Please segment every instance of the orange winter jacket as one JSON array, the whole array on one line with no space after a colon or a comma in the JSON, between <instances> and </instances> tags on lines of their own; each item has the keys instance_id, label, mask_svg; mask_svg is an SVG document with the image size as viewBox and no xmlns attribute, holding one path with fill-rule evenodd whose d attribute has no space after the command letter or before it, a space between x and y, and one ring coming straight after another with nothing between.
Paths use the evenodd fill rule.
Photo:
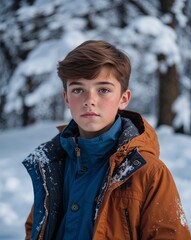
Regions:
<instances>
[{"instance_id":1,"label":"orange winter jacket","mask_svg":"<svg viewBox=\"0 0 191 240\"><path fill-rule=\"evenodd\" d=\"M127 111L121 111L122 118L131 120L139 131L140 135L126 143L123 137L117 151L110 158L110 170L107 178L102 188L101 194L98 198L98 206L96 210L93 240L143 240L156 239L165 240L169 239L178 240L191 240L191 237L185 216L176 187L171 174L163 162L159 158L159 146L156 134L154 130L145 119L140 116L139 114ZM50 202L51 195L46 184L48 180L46 176L42 170L47 161L39 159L44 158L44 154L34 154L24 161L25 166L31 170L31 165L38 161L38 166L42 175L43 182L46 193L44 199L45 209L43 218L37 234L32 236L33 227L35 220L35 215L38 210L38 203L32 209L26 222L26 239L56 239L53 237L44 235L49 217L52 213L50 207ZM56 232L56 222L54 228L52 232Z\"/></svg>"}]
</instances>

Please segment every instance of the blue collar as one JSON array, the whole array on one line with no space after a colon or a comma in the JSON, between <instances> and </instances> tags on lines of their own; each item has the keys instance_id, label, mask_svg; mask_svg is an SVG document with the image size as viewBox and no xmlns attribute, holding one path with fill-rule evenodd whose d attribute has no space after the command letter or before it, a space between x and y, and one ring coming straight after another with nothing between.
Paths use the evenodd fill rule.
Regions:
<instances>
[{"instance_id":1,"label":"blue collar","mask_svg":"<svg viewBox=\"0 0 191 240\"><path fill-rule=\"evenodd\" d=\"M110 129L106 132L97 137L90 139L86 139L79 137L77 137L78 147L80 148L81 156L80 158L84 161L90 166L96 165L102 162L104 158L108 160L109 155L111 155L113 151L117 150L115 149L117 145L119 136L120 136L122 129L122 124L121 117L118 115L115 122L114 123ZM76 145L73 140L72 137L74 137L77 132L76 127L77 129L77 124L72 120L69 124L67 128L62 132L60 141L62 146L65 150L70 158L74 158L75 150ZM72 131L74 135L71 135ZM66 136L70 135L70 137L66 137Z\"/></svg>"}]
</instances>

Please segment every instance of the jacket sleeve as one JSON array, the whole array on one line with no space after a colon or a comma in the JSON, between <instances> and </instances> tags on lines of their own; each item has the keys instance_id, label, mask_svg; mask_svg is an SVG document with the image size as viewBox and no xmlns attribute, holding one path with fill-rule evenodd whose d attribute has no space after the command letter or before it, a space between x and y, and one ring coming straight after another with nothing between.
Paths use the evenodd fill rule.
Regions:
<instances>
[{"instance_id":1,"label":"jacket sleeve","mask_svg":"<svg viewBox=\"0 0 191 240\"><path fill-rule=\"evenodd\" d=\"M25 240L30 240L32 230L33 218L33 209L34 211L33 207L33 205L29 214L25 223L25 234L26 232Z\"/></svg>"},{"instance_id":2,"label":"jacket sleeve","mask_svg":"<svg viewBox=\"0 0 191 240\"><path fill-rule=\"evenodd\" d=\"M147 196L142 210L141 233L141 240L155 239L159 239L163 240L167 239L182 240L191 240L191 237L187 222L182 206L179 195L172 176L167 167L164 165L159 168L152 171L152 173L149 177L151 181L149 181L147 192Z\"/></svg>"}]
</instances>

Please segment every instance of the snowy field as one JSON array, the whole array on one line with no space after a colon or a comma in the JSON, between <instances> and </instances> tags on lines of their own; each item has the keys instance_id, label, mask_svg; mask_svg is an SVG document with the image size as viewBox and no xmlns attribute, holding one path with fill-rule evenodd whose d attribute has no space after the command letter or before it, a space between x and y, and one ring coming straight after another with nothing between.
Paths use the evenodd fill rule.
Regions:
<instances>
[{"instance_id":1,"label":"snowy field","mask_svg":"<svg viewBox=\"0 0 191 240\"><path fill-rule=\"evenodd\" d=\"M55 127L59 123L51 122L47 122L43 123L39 123L26 128L20 128L13 130L9 130L4 132L0 132L0 240L17 240L24 239L24 223L33 201L32 186L28 175L24 167L21 163L24 158L39 144L53 137L57 132ZM173 175L178 188L190 227L191 227L191 203L190 205L191 194L191 137L178 134L173 134L171 128L164 126L157 131L158 133L161 149L161 159L164 161L171 171Z\"/></svg>"}]
</instances>

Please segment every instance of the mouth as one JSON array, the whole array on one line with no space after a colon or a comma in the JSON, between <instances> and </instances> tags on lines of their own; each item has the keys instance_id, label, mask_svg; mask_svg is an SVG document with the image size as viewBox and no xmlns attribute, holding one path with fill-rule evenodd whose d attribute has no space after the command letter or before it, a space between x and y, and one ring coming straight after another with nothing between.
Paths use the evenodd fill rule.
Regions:
<instances>
[{"instance_id":1,"label":"mouth","mask_svg":"<svg viewBox=\"0 0 191 240\"><path fill-rule=\"evenodd\" d=\"M98 117L99 117L99 115L93 112L89 112L82 114L81 117L89 118Z\"/></svg>"}]
</instances>

